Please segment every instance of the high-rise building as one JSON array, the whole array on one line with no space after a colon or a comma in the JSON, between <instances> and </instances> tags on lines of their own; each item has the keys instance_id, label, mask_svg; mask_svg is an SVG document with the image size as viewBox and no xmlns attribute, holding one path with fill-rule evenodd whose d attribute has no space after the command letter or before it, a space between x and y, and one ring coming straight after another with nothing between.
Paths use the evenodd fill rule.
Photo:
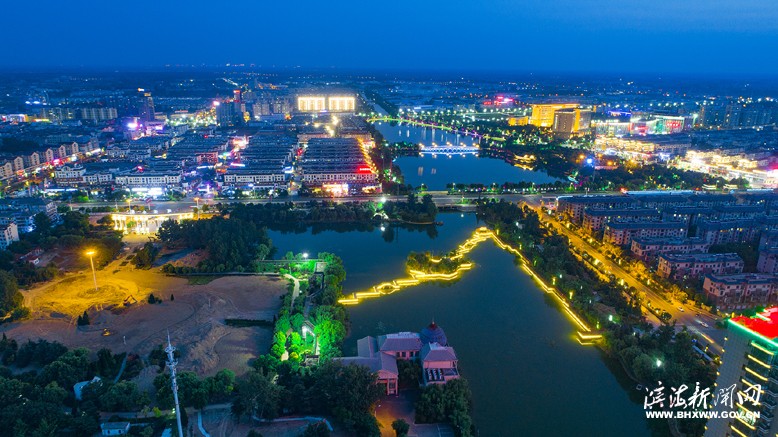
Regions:
<instances>
[{"instance_id":1,"label":"high-rise building","mask_svg":"<svg viewBox=\"0 0 778 437\"><path fill-rule=\"evenodd\" d=\"M561 138L568 139L574 136L590 134L591 130L591 111L587 109L573 108L569 109L563 109L555 111L554 116L554 121L552 129L554 136Z\"/></svg>"},{"instance_id":2,"label":"high-rise building","mask_svg":"<svg viewBox=\"0 0 778 437\"><path fill-rule=\"evenodd\" d=\"M539 127L553 127L555 116L556 111L564 109L570 109L577 108L579 105L575 103L556 103L552 104L535 104L531 105L532 111L530 120L530 124Z\"/></svg>"},{"instance_id":3,"label":"high-rise building","mask_svg":"<svg viewBox=\"0 0 778 437\"><path fill-rule=\"evenodd\" d=\"M145 121L150 121L155 119L155 113L154 102L151 93L139 87L138 91L139 95L139 114L141 119Z\"/></svg>"},{"instance_id":4,"label":"high-rise building","mask_svg":"<svg viewBox=\"0 0 778 437\"><path fill-rule=\"evenodd\" d=\"M102 107L89 107L85 108L80 108L80 118L84 120L100 121L111 120L117 118L117 112L116 108Z\"/></svg>"},{"instance_id":5,"label":"high-rise building","mask_svg":"<svg viewBox=\"0 0 778 437\"><path fill-rule=\"evenodd\" d=\"M774 420L775 407L778 403L778 344L775 340L778 336L778 307L772 307L752 317L746 316L737 316L727 321L727 332L723 347L724 351L715 387L711 388L712 395L719 400L714 409L720 411L741 411L745 417L723 418L708 421L704 435L712 437L729 436L740 436L745 437L775 435L778 431L778 420ZM719 393L731 393L732 401L726 401Z\"/></svg>"},{"instance_id":6,"label":"high-rise building","mask_svg":"<svg viewBox=\"0 0 778 437\"><path fill-rule=\"evenodd\" d=\"M701 123L706 127L719 128L731 128L765 126L778 124L778 102L772 99L759 100L755 101L748 99L738 99L721 103L701 105L700 110Z\"/></svg>"}]
</instances>

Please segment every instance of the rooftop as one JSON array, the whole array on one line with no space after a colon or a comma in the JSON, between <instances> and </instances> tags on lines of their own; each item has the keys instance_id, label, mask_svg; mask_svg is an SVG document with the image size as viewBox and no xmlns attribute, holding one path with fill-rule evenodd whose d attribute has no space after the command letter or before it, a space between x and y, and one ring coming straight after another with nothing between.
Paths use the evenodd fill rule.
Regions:
<instances>
[{"instance_id":1,"label":"rooftop","mask_svg":"<svg viewBox=\"0 0 778 437\"><path fill-rule=\"evenodd\" d=\"M432 361L457 361L456 353L452 347L444 346L437 343L428 343L421 349L421 358L423 362Z\"/></svg>"},{"instance_id":2,"label":"rooftop","mask_svg":"<svg viewBox=\"0 0 778 437\"><path fill-rule=\"evenodd\" d=\"M778 336L778 307L771 307L751 317L743 315L731 318L728 323L741 327L749 332L765 338L771 341Z\"/></svg>"},{"instance_id":3,"label":"rooftop","mask_svg":"<svg viewBox=\"0 0 778 437\"><path fill-rule=\"evenodd\" d=\"M659 259L665 259L671 262L697 262L701 263L720 262L732 262L743 261L741 257L736 253L717 253L715 254L711 253L689 254L671 254L661 254Z\"/></svg>"},{"instance_id":4,"label":"rooftop","mask_svg":"<svg viewBox=\"0 0 778 437\"><path fill-rule=\"evenodd\" d=\"M603 216L607 217L614 216L635 216L639 217L646 216L658 216L661 214L654 209L638 208L628 208L624 209L608 208L587 208L584 213L591 216Z\"/></svg>"},{"instance_id":5,"label":"rooftop","mask_svg":"<svg viewBox=\"0 0 778 437\"><path fill-rule=\"evenodd\" d=\"M639 221L637 222L611 222L605 225L613 229L685 229L686 227L685 223L681 222L661 222Z\"/></svg>"}]
</instances>

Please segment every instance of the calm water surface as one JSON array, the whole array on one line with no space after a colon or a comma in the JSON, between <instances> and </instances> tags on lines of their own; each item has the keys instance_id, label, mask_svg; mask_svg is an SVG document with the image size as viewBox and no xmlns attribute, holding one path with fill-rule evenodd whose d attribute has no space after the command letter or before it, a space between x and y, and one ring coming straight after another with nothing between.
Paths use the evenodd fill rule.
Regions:
<instances>
[{"instance_id":1,"label":"calm water surface","mask_svg":"<svg viewBox=\"0 0 778 437\"><path fill-rule=\"evenodd\" d=\"M573 325L536 286L530 278L515 266L511 255L486 241L469 255L477 265L457 283L444 285L428 284L406 289L394 295L366 301L351 308L352 332L345 345L346 353L355 353L355 340L364 336L399 331L417 331L433 319L445 329L450 343L457 351L461 370L470 383L474 398L474 418L481 436L555 436L569 435L592 436L636 436L649 435L639 398L629 382L620 379L624 375L595 348L580 346L573 338ZM345 232L325 231L317 233L286 234L271 231L271 237L281 253L288 251L333 252L342 257L347 271L346 292L362 290L373 284L403 276L404 261L409 251L450 250L467 238L478 225L473 215L441 214L445 225L437 228L435 239L425 232L396 229L389 243L379 229L369 232Z\"/></svg>"},{"instance_id":2,"label":"calm water surface","mask_svg":"<svg viewBox=\"0 0 778 437\"><path fill-rule=\"evenodd\" d=\"M537 183L555 182L557 179L542 171L527 170L513 166L499 159L481 158L474 155L436 155L399 157L394 161L400 168L405 178L405 182L417 187L424 183L430 190L444 190L449 183L478 183L485 184L527 181ZM405 125L391 125L387 123L376 123L377 128L389 142L405 141L430 146L436 144L440 146L447 145L466 146L479 145L480 139L464 135L450 133L443 130Z\"/></svg>"}]
</instances>

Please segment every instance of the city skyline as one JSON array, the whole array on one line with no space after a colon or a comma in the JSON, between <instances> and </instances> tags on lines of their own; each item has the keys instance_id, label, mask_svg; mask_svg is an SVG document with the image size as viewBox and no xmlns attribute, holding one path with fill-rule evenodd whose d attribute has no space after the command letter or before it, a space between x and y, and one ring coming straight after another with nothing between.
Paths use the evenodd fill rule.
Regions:
<instances>
[{"instance_id":1,"label":"city skyline","mask_svg":"<svg viewBox=\"0 0 778 437\"><path fill-rule=\"evenodd\" d=\"M18 42L8 46L0 68L82 67L141 68L186 65L210 65L243 64L266 68L317 68L451 71L629 73L771 76L778 72L778 61L767 54L778 48L778 9L761 0L734 3L718 0L710 2L690 1L678 4L667 0L654 1L651 5L561 1L554 4L519 4L503 1L474 4L463 2L394 3L395 13L387 13L385 8L348 2L334 4L306 3L298 5L233 2L233 6L214 9L205 1L154 3L143 0L130 5L110 3L89 5L88 14L85 9L53 2L33 5L17 2L6 5L7 16L35 16L34 33L28 20L10 20L0 32L4 39ZM63 28L68 33L62 45Z\"/></svg>"}]
</instances>

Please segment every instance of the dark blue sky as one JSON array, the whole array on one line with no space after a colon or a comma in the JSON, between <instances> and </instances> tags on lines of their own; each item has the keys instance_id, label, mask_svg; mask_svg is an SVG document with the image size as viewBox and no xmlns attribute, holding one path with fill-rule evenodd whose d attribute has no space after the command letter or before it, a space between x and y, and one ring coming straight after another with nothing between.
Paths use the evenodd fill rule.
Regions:
<instances>
[{"instance_id":1,"label":"dark blue sky","mask_svg":"<svg viewBox=\"0 0 778 437\"><path fill-rule=\"evenodd\" d=\"M585 72L589 71L714 74L778 75L778 0L464 0L401 0L380 2L360 0L313 1L221 0L49 0L29 1L13 0L2 3L0 67L76 66L145 67L172 64L210 64L240 63L284 67L294 66L381 69L438 69Z\"/></svg>"}]
</instances>

